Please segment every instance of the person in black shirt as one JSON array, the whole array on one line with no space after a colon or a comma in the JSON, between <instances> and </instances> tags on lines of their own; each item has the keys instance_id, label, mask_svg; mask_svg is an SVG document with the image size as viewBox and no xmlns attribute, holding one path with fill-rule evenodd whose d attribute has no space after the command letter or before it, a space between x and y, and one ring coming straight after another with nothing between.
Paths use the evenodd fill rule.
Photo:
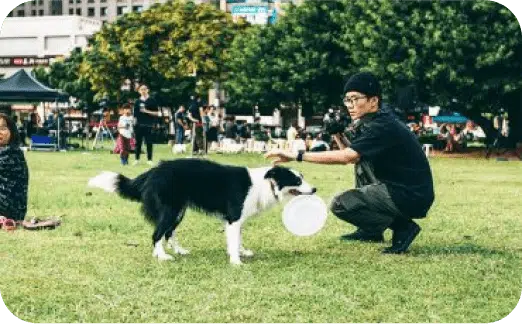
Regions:
<instances>
[{"instance_id":1,"label":"person in black shirt","mask_svg":"<svg viewBox=\"0 0 522 324\"><path fill-rule=\"evenodd\" d=\"M147 157L149 165L153 165L152 159L153 157L152 129L154 124L158 122L158 117L162 117L159 110L158 105L154 99L149 96L149 88L144 84L137 88L141 96L135 101L133 109L133 115L135 119L135 126L134 130L136 138L135 159L134 165L138 164L140 159L141 149L144 140L146 141L147 149Z\"/></svg>"},{"instance_id":2,"label":"person in black shirt","mask_svg":"<svg viewBox=\"0 0 522 324\"><path fill-rule=\"evenodd\" d=\"M203 125L202 119L203 109L201 101L202 100L198 97L195 101L193 95L189 104L188 118L192 123L192 154L204 154L205 143Z\"/></svg>"},{"instance_id":3,"label":"person in black shirt","mask_svg":"<svg viewBox=\"0 0 522 324\"><path fill-rule=\"evenodd\" d=\"M186 125L185 114L185 106L181 105L175 114L175 133L176 139L175 143L178 144L183 144L184 138L184 133Z\"/></svg>"},{"instance_id":4,"label":"person in black shirt","mask_svg":"<svg viewBox=\"0 0 522 324\"><path fill-rule=\"evenodd\" d=\"M341 150L322 152L300 152L296 154L278 150L267 153L266 158L276 158L274 164L295 160L326 164L355 164L356 180L356 188L338 194L333 200L330 209L338 217L354 225L358 228L355 232L341 237L342 240L383 241L383 233L387 228L393 229L392 246L384 249L383 253L397 254L406 252L408 248L420 231L420 227L412 219L425 217L434 200L434 194L432 174L428 161L417 139L403 123L394 118L392 114L381 110L381 90L379 81L372 73L362 72L352 76L344 87L344 102L353 121L351 126L351 146L342 134L333 135Z\"/></svg>"}]
</instances>

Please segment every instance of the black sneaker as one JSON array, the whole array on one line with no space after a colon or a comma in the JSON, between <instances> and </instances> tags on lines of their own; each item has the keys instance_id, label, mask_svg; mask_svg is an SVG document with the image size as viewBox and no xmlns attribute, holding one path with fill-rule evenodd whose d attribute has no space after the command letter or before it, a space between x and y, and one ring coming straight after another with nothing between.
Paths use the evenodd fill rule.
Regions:
<instances>
[{"instance_id":1,"label":"black sneaker","mask_svg":"<svg viewBox=\"0 0 522 324\"><path fill-rule=\"evenodd\" d=\"M393 230L392 242L392 246L384 249L382 252L384 254L401 254L406 252L413 241L421 230L420 226L414 222L410 221L402 228Z\"/></svg>"},{"instance_id":2,"label":"black sneaker","mask_svg":"<svg viewBox=\"0 0 522 324\"><path fill-rule=\"evenodd\" d=\"M351 241L372 242L384 242L383 232L368 232L361 229L357 229L355 232L341 236L340 239L342 241Z\"/></svg>"}]
</instances>

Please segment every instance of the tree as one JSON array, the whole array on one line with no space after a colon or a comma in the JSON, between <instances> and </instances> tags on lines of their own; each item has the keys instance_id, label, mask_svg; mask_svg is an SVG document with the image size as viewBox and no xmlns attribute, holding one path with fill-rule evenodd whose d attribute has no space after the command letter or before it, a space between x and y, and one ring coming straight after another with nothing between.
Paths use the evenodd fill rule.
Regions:
<instances>
[{"instance_id":1,"label":"tree","mask_svg":"<svg viewBox=\"0 0 522 324\"><path fill-rule=\"evenodd\" d=\"M91 48L87 56L87 63L84 70L89 77L100 96L108 96L119 101L122 96L121 85L129 79L134 90L135 82L148 84L151 90L165 104L180 103L197 90L203 94L215 81L219 81L223 72L223 60L227 55L226 50L233 39L237 30L244 25L232 23L230 15L219 10L215 5L207 4L196 5L191 1L174 0L163 4L157 4L142 13L131 13L119 18L114 24L107 24L94 37Z\"/></svg>"},{"instance_id":2,"label":"tree","mask_svg":"<svg viewBox=\"0 0 522 324\"><path fill-rule=\"evenodd\" d=\"M510 117L513 129L520 124L520 109L521 79L521 42L520 27L515 17L507 9L496 3L488 1L408 1L404 2L362 1L344 1L347 9L336 14L336 21L342 26L341 44L351 55L354 64L360 69L372 70L382 79L385 92L389 94L394 93L396 88L405 82L413 85L420 100L429 104L449 107L468 116L477 118L482 112L491 112L503 106L511 110ZM520 139L520 135L515 131L512 135Z\"/></svg>"},{"instance_id":3,"label":"tree","mask_svg":"<svg viewBox=\"0 0 522 324\"><path fill-rule=\"evenodd\" d=\"M47 69L43 68L39 68L35 70L35 76L38 80L51 87L61 89L71 96L77 98L79 108L84 110L88 113L99 108L98 107L94 100L95 93L92 89L92 86L89 81L80 71L82 64L83 64L84 54L80 48L77 48L72 51L68 57L63 60L58 61L54 63Z\"/></svg>"},{"instance_id":4,"label":"tree","mask_svg":"<svg viewBox=\"0 0 522 324\"><path fill-rule=\"evenodd\" d=\"M282 104L288 106L301 106L305 116L310 116L316 111L323 111L333 104L339 104L343 78L340 67L347 64L348 56L336 41L340 31L339 26L333 20L331 15L342 8L342 4L334 1L324 2L308 1L299 6L289 6L284 16L275 25L263 27L254 27L246 33L239 36L233 44L230 53L228 81L224 83L233 103L250 105L257 103L274 108Z\"/></svg>"}]
</instances>

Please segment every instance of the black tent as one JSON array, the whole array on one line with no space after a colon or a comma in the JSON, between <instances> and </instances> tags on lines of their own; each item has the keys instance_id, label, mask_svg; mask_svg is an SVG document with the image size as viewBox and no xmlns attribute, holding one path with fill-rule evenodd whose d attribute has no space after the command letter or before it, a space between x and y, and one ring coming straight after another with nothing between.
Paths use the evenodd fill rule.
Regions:
<instances>
[{"instance_id":1,"label":"black tent","mask_svg":"<svg viewBox=\"0 0 522 324\"><path fill-rule=\"evenodd\" d=\"M46 87L26 72L26 71L22 69L6 79L0 80L0 102L52 102L57 101L64 102L68 102L68 96L63 92Z\"/></svg>"}]
</instances>

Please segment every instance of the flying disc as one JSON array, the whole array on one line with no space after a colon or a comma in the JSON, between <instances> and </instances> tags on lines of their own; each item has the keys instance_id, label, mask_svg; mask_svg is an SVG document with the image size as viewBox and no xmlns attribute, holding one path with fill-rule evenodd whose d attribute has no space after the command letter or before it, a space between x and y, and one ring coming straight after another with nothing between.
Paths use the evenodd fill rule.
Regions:
<instances>
[{"instance_id":1,"label":"flying disc","mask_svg":"<svg viewBox=\"0 0 522 324\"><path fill-rule=\"evenodd\" d=\"M295 197L286 204L284 208L282 217L285 228L291 233L297 236L310 236L316 234L325 224L327 217L327 207L323 200L319 197L314 195L301 195Z\"/></svg>"}]
</instances>

